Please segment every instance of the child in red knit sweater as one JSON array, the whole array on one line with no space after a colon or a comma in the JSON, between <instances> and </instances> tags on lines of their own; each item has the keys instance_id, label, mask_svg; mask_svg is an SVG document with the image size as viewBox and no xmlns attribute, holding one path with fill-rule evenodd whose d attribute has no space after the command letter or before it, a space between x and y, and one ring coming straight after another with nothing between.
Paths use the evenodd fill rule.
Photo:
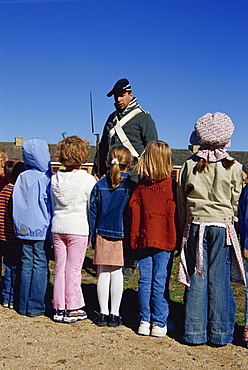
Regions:
<instances>
[{"instance_id":1,"label":"child in red knit sweater","mask_svg":"<svg viewBox=\"0 0 248 370\"><path fill-rule=\"evenodd\" d=\"M143 177L138 183L130 200L129 204L131 211L131 223L130 244L133 249L137 249L140 274L138 285L139 307L140 324L138 330L138 334L162 337L166 335L167 331L167 322L169 311L169 281L173 255L173 251L176 247L177 242L176 223L177 216L176 207L176 181L170 177L171 171L173 167L171 157L171 151L168 144L162 141L153 141L147 147L136 166L136 172Z\"/></svg>"}]
</instances>

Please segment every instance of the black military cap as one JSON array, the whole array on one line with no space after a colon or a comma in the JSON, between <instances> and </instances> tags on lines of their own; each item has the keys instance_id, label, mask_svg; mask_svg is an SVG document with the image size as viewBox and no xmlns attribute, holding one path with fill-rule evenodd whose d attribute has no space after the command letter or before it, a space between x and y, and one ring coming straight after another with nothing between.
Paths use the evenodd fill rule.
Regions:
<instances>
[{"instance_id":1,"label":"black military cap","mask_svg":"<svg viewBox=\"0 0 248 370\"><path fill-rule=\"evenodd\" d=\"M119 80L115 83L115 84L113 88L107 95L109 97L110 97L114 94L119 94L117 93L132 91L131 88L131 86L128 80L124 78Z\"/></svg>"}]
</instances>

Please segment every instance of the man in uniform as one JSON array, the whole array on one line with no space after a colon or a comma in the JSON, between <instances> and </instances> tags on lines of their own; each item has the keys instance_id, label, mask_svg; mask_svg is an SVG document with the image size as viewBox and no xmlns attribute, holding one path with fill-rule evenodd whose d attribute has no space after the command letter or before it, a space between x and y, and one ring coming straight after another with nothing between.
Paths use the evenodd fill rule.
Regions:
<instances>
[{"instance_id":1,"label":"man in uniform","mask_svg":"<svg viewBox=\"0 0 248 370\"><path fill-rule=\"evenodd\" d=\"M138 162L138 157L142 154L149 142L158 140L157 130L154 122L151 116L147 111L143 110L137 102L137 98L133 94L130 83L127 79L124 78L117 81L112 89L107 95L109 97L114 96L115 106L116 110L109 115L104 127L102 137L99 144L99 149L96 154L92 173L98 177L105 175L108 170L105 163L109 149L113 146L123 145L129 149L133 155L134 159L133 165ZM126 245L124 248L125 262L124 279L128 280L134 278L137 262L135 252L131 250L130 246ZM127 172L136 183L138 181L138 177L132 167Z\"/></svg>"},{"instance_id":2,"label":"man in uniform","mask_svg":"<svg viewBox=\"0 0 248 370\"><path fill-rule=\"evenodd\" d=\"M130 150L134 157L134 164L135 164L149 142L153 141L158 139L156 127L151 115L147 111L143 110L137 102L137 98L133 96L130 84L128 80L124 78L117 81L113 88L107 95L109 97L114 96L116 110L109 116L105 124L101 140L99 144L99 151L95 159L93 170L93 174L98 174L101 178L108 170L105 163L109 149L113 146L120 145L124 145ZM132 179L137 182L138 178L131 167L129 173Z\"/></svg>"}]
</instances>

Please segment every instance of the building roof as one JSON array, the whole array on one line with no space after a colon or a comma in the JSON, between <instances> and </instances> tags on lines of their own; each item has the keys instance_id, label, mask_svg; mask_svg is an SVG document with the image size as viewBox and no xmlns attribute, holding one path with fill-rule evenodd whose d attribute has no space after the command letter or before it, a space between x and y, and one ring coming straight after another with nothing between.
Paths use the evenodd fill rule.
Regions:
<instances>
[{"instance_id":1,"label":"building roof","mask_svg":"<svg viewBox=\"0 0 248 370\"><path fill-rule=\"evenodd\" d=\"M15 142L0 142L0 148L5 149L10 159L17 159L22 160L22 148L23 138L16 138ZM192 151L189 149L172 149L172 159L175 166L180 166L192 155ZM248 152L242 151L228 151L229 155L234 158L241 163L246 167L248 167ZM51 162L57 162L56 154L57 148L57 144L48 144L51 157ZM90 146L89 151L90 157L89 155L88 163L93 163L96 150L96 146Z\"/></svg>"},{"instance_id":2,"label":"building roof","mask_svg":"<svg viewBox=\"0 0 248 370\"><path fill-rule=\"evenodd\" d=\"M22 160L22 144L23 140L21 140L19 144L17 141L13 142L0 142L0 148L5 149L8 154L9 159L15 159ZM51 162L56 162L59 160L56 158L57 144L48 144L50 154ZM95 146L90 146L89 149L89 157L88 162L91 163L93 162L95 154Z\"/></svg>"},{"instance_id":3,"label":"building roof","mask_svg":"<svg viewBox=\"0 0 248 370\"><path fill-rule=\"evenodd\" d=\"M172 159L174 166L181 166L192 154L192 152L188 149L171 149L172 153Z\"/></svg>"}]
</instances>

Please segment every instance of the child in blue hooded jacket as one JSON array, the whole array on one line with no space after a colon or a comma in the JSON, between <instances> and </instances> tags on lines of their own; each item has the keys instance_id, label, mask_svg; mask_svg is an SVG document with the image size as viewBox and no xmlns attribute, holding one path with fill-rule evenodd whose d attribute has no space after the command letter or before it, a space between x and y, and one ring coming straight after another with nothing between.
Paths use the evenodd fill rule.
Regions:
<instances>
[{"instance_id":1,"label":"child in blue hooded jacket","mask_svg":"<svg viewBox=\"0 0 248 370\"><path fill-rule=\"evenodd\" d=\"M45 249L45 241L50 239L51 208L50 193L50 181L51 175L50 156L48 146L45 140L37 138L33 138L25 141L22 148L23 159L26 170L18 178L13 191L13 220L16 237L21 240L22 250L20 288L19 313L30 317L34 317L45 314L45 296L47 285L48 271L48 267Z\"/></svg>"}]
</instances>

